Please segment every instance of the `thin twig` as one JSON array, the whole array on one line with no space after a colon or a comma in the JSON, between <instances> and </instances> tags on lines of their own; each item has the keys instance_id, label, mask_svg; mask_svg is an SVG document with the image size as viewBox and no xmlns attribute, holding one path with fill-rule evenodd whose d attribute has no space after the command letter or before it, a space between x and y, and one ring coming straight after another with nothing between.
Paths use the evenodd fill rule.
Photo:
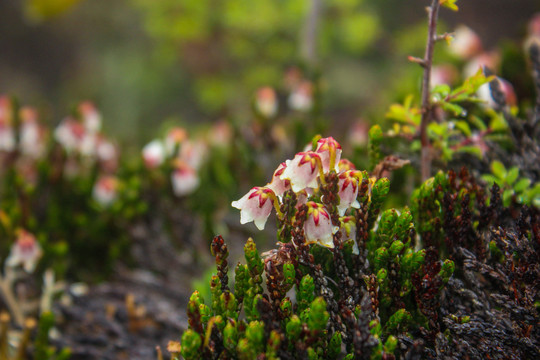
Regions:
<instances>
[{"instance_id":1,"label":"thin twig","mask_svg":"<svg viewBox=\"0 0 540 360\"><path fill-rule=\"evenodd\" d=\"M12 270L6 266L4 270L4 276L0 275L0 294L4 299L5 302L17 325L18 326L22 327L24 320L24 316L12 290L13 279Z\"/></svg>"},{"instance_id":2,"label":"thin twig","mask_svg":"<svg viewBox=\"0 0 540 360\"><path fill-rule=\"evenodd\" d=\"M428 35L426 49L423 62L424 66L422 89L422 114L420 128L421 152L421 173L423 181L430 177L431 171L431 163L430 144L427 132L427 127L432 118L432 105L430 99L430 87L432 63L433 59L434 46L437 39L436 31L437 27L438 12L440 7L440 0L433 0L431 7L428 8Z\"/></svg>"},{"instance_id":3,"label":"thin twig","mask_svg":"<svg viewBox=\"0 0 540 360\"><path fill-rule=\"evenodd\" d=\"M317 45L317 37L319 20L322 8L322 0L308 0L310 5L305 24L303 31L302 38L301 47L302 55L307 64L312 68L315 66L317 59L316 49Z\"/></svg>"}]
</instances>

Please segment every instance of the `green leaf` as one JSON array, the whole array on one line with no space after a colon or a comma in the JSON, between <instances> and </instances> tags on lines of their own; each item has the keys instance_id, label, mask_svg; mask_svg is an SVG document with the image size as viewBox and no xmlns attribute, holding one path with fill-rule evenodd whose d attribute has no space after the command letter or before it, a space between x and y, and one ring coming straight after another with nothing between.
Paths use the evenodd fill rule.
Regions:
<instances>
[{"instance_id":1,"label":"green leaf","mask_svg":"<svg viewBox=\"0 0 540 360\"><path fill-rule=\"evenodd\" d=\"M483 158L483 156L482 152L478 147L472 146L463 146L457 149L458 152L463 152L472 154L476 156L481 159Z\"/></svg>"},{"instance_id":2,"label":"green leaf","mask_svg":"<svg viewBox=\"0 0 540 360\"><path fill-rule=\"evenodd\" d=\"M501 185L501 180L494 176L490 174L485 174L481 176L482 179L487 182L490 186L494 183L496 183L499 185Z\"/></svg>"},{"instance_id":3,"label":"green leaf","mask_svg":"<svg viewBox=\"0 0 540 360\"><path fill-rule=\"evenodd\" d=\"M487 127L483 120L476 116L471 116L469 120L475 127L481 131L483 131L487 130Z\"/></svg>"},{"instance_id":4,"label":"green leaf","mask_svg":"<svg viewBox=\"0 0 540 360\"><path fill-rule=\"evenodd\" d=\"M456 128L458 128L465 136L470 137L472 133L468 123L465 121L460 120L462 121L457 121L455 124Z\"/></svg>"},{"instance_id":5,"label":"green leaf","mask_svg":"<svg viewBox=\"0 0 540 360\"><path fill-rule=\"evenodd\" d=\"M520 193L522 192L530 186L531 182L531 180L527 178L520 178L514 186L514 190L516 193Z\"/></svg>"},{"instance_id":6,"label":"green leaf","mask_svg":"<svg viewBox=\"0 0 540 360\"><path fill-rule=\"evenodd\" d=\"M507 207L510 205L511 199L514 193L515 192L511 189L508 189L504 191L503 194L502 199L503 197L503 204L506 208Z\"/></svg>"},{"instance_id":7,"label":"green leaf","mask_svg":"<svg viewBox=\"0 0 540 360\"><path fill-rule=\"evenodd\" d=\"M458 7L456 4L457 0L440 0L440 5L449 9L453 11L458 11Z\"/></svg>"},{"instance_id":8,"label":"green leaf","mask_svg":"<svg viewBox=\"0 0 540 360\"><path fill-rule=\"evenodd\" d=\"M495 176L501 180L505 180L507 175L507 172L504 166L501 162L496 160L491 163L491 168L492 172Z\"/></svg>"},{"instance_id":9,"label":"green leaf","mask_svg":"<svg viewBox=\"0 0 540 360\"><path fill-rule=\"evenodd\" d=\"M462 115L462 116L466 115L466 112L464 108L456 104L450 103L445 101L441 101L443 102L440 102L440 105L445 111L453 113L453 115L458 116Z\"/></svg>"},{"instance_id":10,"label":"green leaf","mask_svg":"<svg viewBox=\"0 0 540 360\"><path fill-rule=\"evenodd\" d=\"M512 167L508 172L506 178L506 182L508 185L512 185L517 179L519 175L519 169L516 167Z\"/></svg>"}]
</instances>

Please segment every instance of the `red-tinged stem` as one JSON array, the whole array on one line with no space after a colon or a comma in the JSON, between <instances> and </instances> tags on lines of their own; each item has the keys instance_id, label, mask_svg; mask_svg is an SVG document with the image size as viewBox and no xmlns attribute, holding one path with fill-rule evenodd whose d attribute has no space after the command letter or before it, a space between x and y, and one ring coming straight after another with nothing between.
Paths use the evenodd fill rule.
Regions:
<instances>
[{"instance_id":1,"label":"red-tinged stem","mask_svg":"<svg viewBox=\"0 0 540 360\"><path fill-rule=\"evenodd\" d=\"M433 110L430 98L430 86L434 47L437 39L436 31L437 27L438 12L440 7L440 0L433 0L430 8L428 8L428 35L426 49L424 57L424 69L422 87L422 114L420 128L421 152L421 170L422 180L424 181L430 177L431 171L431 165L430 142L427 133L427 127L433 116Z\"/></svg>"}]
</instances>

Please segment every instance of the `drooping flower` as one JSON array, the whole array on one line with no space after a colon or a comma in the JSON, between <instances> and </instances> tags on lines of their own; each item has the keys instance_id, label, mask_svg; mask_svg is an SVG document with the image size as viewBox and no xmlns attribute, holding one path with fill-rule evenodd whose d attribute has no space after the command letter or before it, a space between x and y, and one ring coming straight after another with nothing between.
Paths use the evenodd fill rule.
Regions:
<instances>
[{"instance_id":1,"label":"drooping flower","mask_svg":"<svg viewBox=\"0 0 540 360\"><path fill-rule=\"evenodd\" d=\"M333 226L329 214L322 204L311 201L307 203L308 209L308 216L305 222L304 227L305 238L307 243L317 243L323 246L331 248L334 248L333 239L333 235L338 229Z\"/></svg>"},{"instance_id":2,"label":"drooping flower","mask_svg":"<svg viewBox=\"0 0 540 360\"><path fill-rule=\"evenodd\" d=\"M301 152L296 154L293 160L287 160L285 169L279 179L290 181L292 190L296 193L308 187L313 188L318 187L317 178L321 170L322 163L320 155L312 151L305 152Z\"/></svg>"},{"instance_id":3,"label":"drooping flower","mask_svg":"<svg viewBox=\"0 0 540 360\"><path fill-rule=\"evenodd\" d=\"M164 162L165 158L165 149L163 143L159 140L156 139L145 145L142 151L142 155L146 166L151 169L158 167Z\"/></svg>"},{"instance_id":4,"label":"drooping flower","mask_svg":"<svg viewBox=\"0 0 540 360\"><path fill-rule=\"evenodd\" d=\"M259 230L263 230L265 225L274 205L274 201L277 201L276 196L272 190L266 187L254 187L245 195L240 199L236 201L233 201L231 205L241 211L241 224L245 224L249 222L253 221Z\"/></svg>"},{"instance_id":5,"label":"drooping flower","mask_svg":"<svg viewBox=\"0 0 540 360\"><path fill-rule=\"evenodd\" d=\"M341 158L342 148L340 144L332 137L318 139L316 152L318 153L321 159L324 172L327 173L332 169L339 172L338 165Z\"/></svg>"},{"instance_id":6,"label":"drooping flower","mask_svg":"<svg viewBox=\"0 0 540 360\"><path fill-rule=\"evenodd\" d=\"M273 175L272 180L266 187L270 189L274 192L276 196L282 196L284 192L291 188L289 179L281 179L281 176L285 170L286 166L285 161L278 166Z\"/></svg>"},{"instance_id":7,"label":"drooping flower","mask_svg":"<svg viewBox=\"0 0 540 360\"><path fill-rule=\"evenodd\" d=\"M96 201L98 203L103 206L108 206L112 204L116 200L117 196L118 184L118 180L113 176L101 176L96 182L93 189L93 197Z\"/></svg>"},{"instance_id":8,"label":"drooping flower","mask_svg":"<svg viewBox=\"0 0 540 360\"><path fill-rule=\"evenodd\" d=\"M199 185L200 181L199 177L195 169L184 163L178 160L175 164L175 168L172 173L171 180L173 191L176 196L184 196L189 194L196 190Z\"/></svg>"},{"instance_id":9,"label":"drooping flower","mask_svg":"<svg viewBox=\"0 0 540 360\"><path fill-rule=\"evenodd\" d=\"M277 99L275 91L270 87L262 87L257 91L255 101L255 105L256 109L262 116L266 118L270 118L274 117L277 113L278 107Z\"/></svg>"},{"instance_id":10,"label":"drooping flower","mask_svg":"<svg viewBox=\"0 0 540 360\"><path fill-rule=\"evenodd\" d=\"M34 235L24 230L20 229L19 228L16 242L12 245L10 253L6 261L6 265L10 267L15 267L19 265L22 265L25 271L30 273L33 272L38 261L42 255L42 250Z\"/></svg>"},{"instance_id":11,"label":"drooping flower","mask_svg":"<svg viewBox=\"0 0 540 360\"><path fill-rule=\"evenodd\" d=\"M339 174L338 190L338 194L340 198L340 202L337 208L340 216L343 216L347 210L351 207L359 209L360 205L356 199L358 194L358 187L359 179L361 176L361 172L356 170L349 170Z\"/></svg>"}]
</instances>

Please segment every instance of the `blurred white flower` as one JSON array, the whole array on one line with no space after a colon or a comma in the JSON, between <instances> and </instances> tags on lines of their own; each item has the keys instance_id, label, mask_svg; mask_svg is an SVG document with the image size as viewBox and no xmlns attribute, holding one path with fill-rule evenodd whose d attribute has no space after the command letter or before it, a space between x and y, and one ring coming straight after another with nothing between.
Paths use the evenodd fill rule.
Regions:
<instances>
[{"instance_id":1,"label":"blurred white flower","mask_svg":"<svg viewBox=\"0 0 540 360\"><path fill-rule=\"evenodd\" d=\"M270 118L274 117L277 113L278 107L277 98L274 90L270 87L262 87L257 91L255 101L255 105L256 109L260 114L266 118Z\"/></svg>"},{"instance_id":2,"label":"blurred white flower","mask_svg":"<svg viewBox=\"0 0 540 360\"><path fill-rule=\"evenodd\" d=\"M83 124L85 129L89 132L94 134L99 132L101 130L102 122L101 114L99 112L96 108L94 104L88 101L86 101L79 104L79 111L82 117Z\"/></svg>"},{"instance_id":3,"label":"blurred white flower","mask_svg":"<svg viewBox=\"0 0 540 360\"><path fill-rule=\"evenodd\" d=\"M288 100L288 104L291 109L302 112L306 112L312 109L313 103L313 86L311 82L307 81L303 81L296 86L289 96Z\"/></svg>"},{"instance_id":4,"label":"blurred white flower","mask_svg":"<svg viewBox=\"0 0 540 360\"><path fill-rule=\"evenodd\" d=\"M180 145L187 137L187 132L184 128L180 127L175 127L170 129L167 134L165 140L165 146L166 152L168 156L174 156L174 154L178 149Z\"/></svg>"},{"instance_id":5,"label":"blurred white flower","mask_svg":"<svg viewBox=\"0 0 540 360\"><path fill-rule=\"evenodd\" d=\"M454 32L453 40L449 47L450 52L456 56L462 59L469 59L478 54L482 51L482 46L480 38L472 29L464 25L459 25Z\"/></svg>"},{"instance_id":6,"label":"blurred white flower","mask_svg":"<svg viewBox=\"0 0 540 360\"><path fill-rule=\"evenodd\" d=\"M30 273L34 271L36 265L42 255L42 250L34 235L24 230L20 229L18 232L18 236L16 242L12 245L10 253L6 261L6 265L10 267L14 267L22 265L25 271Z\"/></svg>"},{"instance_id":7,"label":"blurred white flower","mask_svg":"<svg viewBox=\"0 0 540 360\"><path fill-rule=\"evenodd\" d=\"M165 149L163 143L159 140L156 139L145 145L142 150L142 154L145 165L150 169L158 167L164 162L165 158Z\"/></svg>"},{"instance_id":8,"label":"blurred white flower","mask_svg":"<svg viewBox=\"0 0 540 360\"><path fill-rule=\"evenodd\" d=\"M171 176L171 180L174 194L177 196L184 196L189 194L193 192L198 188L200 181L199 177L196 171L191 167L189 165L178 162L173 171Z\"/></svg>"},{"instance_id":9,"label":"blurred white flower","mask_svg":"<svg viewBox=\"0 0 540 360\"><path fill-rule=\"evenodd\" d=\"M117 199L118 181L116 177L112 176L100 176L94 185L93 190L93 197L97 203L105 207L110 205Z\"/></svg>"}]
</instances>

